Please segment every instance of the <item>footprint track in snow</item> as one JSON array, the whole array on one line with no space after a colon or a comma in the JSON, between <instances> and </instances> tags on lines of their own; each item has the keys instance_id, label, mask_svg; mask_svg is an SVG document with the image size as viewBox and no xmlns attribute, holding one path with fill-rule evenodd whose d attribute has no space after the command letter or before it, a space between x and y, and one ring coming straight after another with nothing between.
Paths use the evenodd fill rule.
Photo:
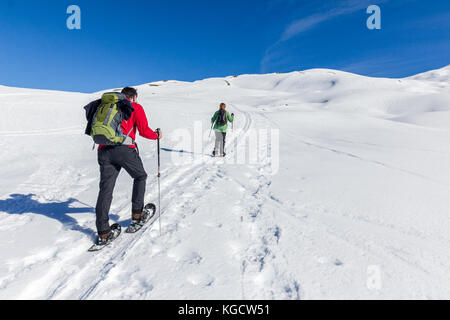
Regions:
<instances>
[{"instance_id":1,"label":"footprint track in snow","mask_svg":"<svg viewBox=\"0 0 450 320\"><path fill-rule=\"evenodd\" d=\"M172 172L162 185L162 200L172 199L180 188L182 191L186 185L196 185L197 180L202 181L202 176L206 173L211 173L210 169L202 162L194 162L192 165L181 168L168 169L162 173L163 175ZM149 226L140 231L141 235L137 238L121 244L122 239L118 238L115 248L107 248L112 250L116 253L105 259L106 262L100 272L100 277L93 281L93 285L87 289L85 293L80 295L80 298L84 299L88 299L101 282L105 280L106 276L112 268L116 268L114 264L109 263L109 261L116 260L118 259L123 261L128 253L135 245L140 243L140 238L142 237ZM204 184L203 189L207 189L210 188L218 177L211 176ZM187 197L181 202L176 203L174 211L176 212L177 208L181 208L188 203L191 202L191 197ZM167 209L173 209L173 203L169 203L163 208L161 208L162 218ZM167 230L168 235L169 234L177 231L176 224L174 228ZM85 267L80 273L89 273L89 267ZM64 292L60 292L59 296L64 296ZM214 164L213 159L208 162ZM96 263L89 263L90 267ZM175 185L179 188L170 188ZM168 189L171 189L167 192L164 192ZM119 248L123 248L121 252ZM202 187L198 189L201 191Z\"/></svg>"}]
</instances>

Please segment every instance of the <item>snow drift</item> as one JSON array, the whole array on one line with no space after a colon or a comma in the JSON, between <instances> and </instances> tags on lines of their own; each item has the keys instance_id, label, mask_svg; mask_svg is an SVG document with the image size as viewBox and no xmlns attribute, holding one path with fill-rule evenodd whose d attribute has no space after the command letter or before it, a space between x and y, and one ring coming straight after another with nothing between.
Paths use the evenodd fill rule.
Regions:
<instances>
[{"instance_id":1,"label":"snow drift","mask_svg":"<svg viewBox=\"0 0 450 320\"><path fill-rule=\"evenodd\" d=\"M450 240L449 192L450 188L450 66L403 79L370 78L334 70L317 69L282 74L244 75L191 82L164 81L138 86L139 102L144 106L152 128L161 127L165 135L162 145L162 236L151 226L132 236L124 234L110 247L97 254L85 252L95 238L95 205L98 189L98 167L90 138L83 135L85 122L82 106L100 95L0 87L1 128L0 169L0 298L7 299L334 299L450 299L450 279L448 275ZM202 156L177 166L172 159L177 154L195 155L198 150L180 148L176 131L193 132L200 121L204 139L200 153L204 155L212 152L212 141L207 140L211 117L221 101L227 103L228 110L236 114L236 123L228 138L228 156L233 159L238 148L246 145L255 130L279 130L279 168L275 175L267 174L270 161L237 163ZM131 178L123 172L117 181L110 220L126 226L130 221ZM155 202L157 195L155 143L138 138L141 155L149 175L146 201Z\"/></svg>"}]
</instances>

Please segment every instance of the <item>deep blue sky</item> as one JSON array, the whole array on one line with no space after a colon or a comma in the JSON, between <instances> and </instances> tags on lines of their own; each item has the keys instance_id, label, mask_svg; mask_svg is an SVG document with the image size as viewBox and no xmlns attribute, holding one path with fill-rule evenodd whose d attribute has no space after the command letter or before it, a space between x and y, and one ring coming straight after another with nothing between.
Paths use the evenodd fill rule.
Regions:
<instances>
[{"instance_id":1,"label":"deep blue sky","mask_svg":"<svg viewBox=\"0 0 450 320\"><path fill-rule=\"evenodd\" d=\"M404 77L450 64L450 0L331 0L325 1L303 0L208 0L202 1L188 0L130 0L126 1L112 0L42 0L38 1L2 0L0 4L0 84L9 86L89 92L168 79L191 81L210 77L249 73L285 72L313 68L333 68L371 76L390 77ZM367 14L366 9L372 3L381 7L381 30L369 30L366 26ZM73 3L81 8L81 30L67 30L67 7Z\"/></svg>"}]
</instances>

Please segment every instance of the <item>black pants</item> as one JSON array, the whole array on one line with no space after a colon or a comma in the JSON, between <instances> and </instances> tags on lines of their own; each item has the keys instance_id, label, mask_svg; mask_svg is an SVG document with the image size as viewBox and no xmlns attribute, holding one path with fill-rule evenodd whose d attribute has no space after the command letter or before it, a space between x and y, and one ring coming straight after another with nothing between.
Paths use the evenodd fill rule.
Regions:
<instances>
[{"instance_id":1,"label":"black pants","mask_svg":"<svg viewBox=\"0 0 450 320\"><path fill-rule=\"evenodd\" d=\"M143 210L147 175L144 169L143 164L136 150L127 146L118 146L116 147L104 147L98 151L98 162L100 166L100 189L97 201L96 210L96 226L99 235L107 234L110 230L109 219L109 212L113 196L113 192L116 181L121 169L123 167L134 180L132 196L132 213L141 213Z\"/></svg>"}]
</instances>

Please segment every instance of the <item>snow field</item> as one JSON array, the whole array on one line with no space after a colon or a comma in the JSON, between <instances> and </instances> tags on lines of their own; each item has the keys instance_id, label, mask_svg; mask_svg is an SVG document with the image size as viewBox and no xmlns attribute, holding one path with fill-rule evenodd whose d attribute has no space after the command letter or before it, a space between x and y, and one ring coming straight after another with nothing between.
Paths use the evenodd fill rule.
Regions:
<instances>
[{"instance_id":1,"label":"snow field","mask_svg":"<svg viewBox=\"0 0 450 320\"><path fill-rule=\"evenodd\" d=\"M334 70L317 69L285 74L247 75L208 79L191 83L174 81L139 85L139 102L144 106L151 128L163 128L161 190L162 236L157 222L134 235L124 234L108 248L95 254L85 252L95 239L95 204L98 191L98 167L90 138L83 135L85 123L83 106L101 94L81 94L0 87L0 108L5 111L0 130L0 156L2 160L0 192L0 298L7 299L425 299L450 298L449 250L450 134L448 123L450 119L449 66L441 69L402 79L369 78ZM213 149L212 138L208 140L210 119L220 102L228 103L228 111L236 113L235 129L227 135L227 160L206 157ZM248 143L254 133L279 131L279 146L263 140L257 145L259 154L276 147L279 151L279 165L274 175L272 159L261 158L255 163L233 161L243 149L248 160ZM130 222L132 179L123 171L117 180L111 212L111 223L118 222L125 226ZM138 138L140 153L148 173L146 202L157 203L156 143ZM201 157L194 149L181 150L176 132L180 128L192 133L200 120L203 128ZM180 154L190 160L177 164L174 160Z\"/></svg>"}]
</instances>

